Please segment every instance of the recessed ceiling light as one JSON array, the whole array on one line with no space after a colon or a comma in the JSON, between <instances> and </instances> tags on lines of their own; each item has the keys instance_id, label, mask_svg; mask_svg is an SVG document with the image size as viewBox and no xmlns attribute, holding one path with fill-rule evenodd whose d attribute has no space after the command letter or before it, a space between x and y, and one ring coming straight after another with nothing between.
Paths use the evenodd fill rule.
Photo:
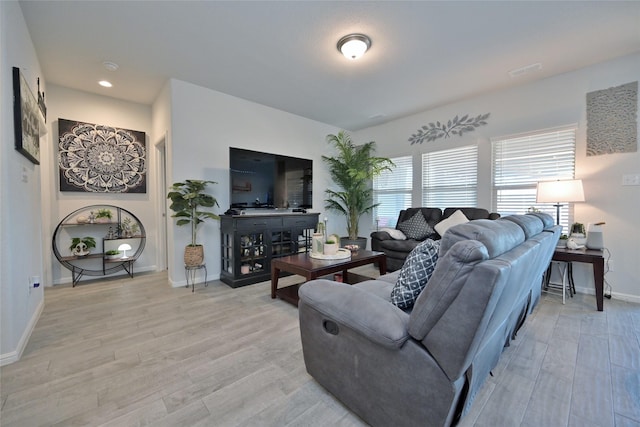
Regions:
<instances>
[{"instance_id":1,"label":"recessed ceiling light","mask_svg":"<svg viewBox=\"0 0 640 427\"><path fill-rule=\"evenodd\" d=\"M98 82L99 85L107 88L111 88L113 86L111 82L104 80L102 80Z\"/></svg>"}]
</instances>

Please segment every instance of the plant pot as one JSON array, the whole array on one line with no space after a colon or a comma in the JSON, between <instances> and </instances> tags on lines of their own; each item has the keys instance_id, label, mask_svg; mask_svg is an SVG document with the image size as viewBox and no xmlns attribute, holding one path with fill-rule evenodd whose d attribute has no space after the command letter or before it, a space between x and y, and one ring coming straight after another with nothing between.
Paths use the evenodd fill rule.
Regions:
<instances>
[{"instance_id":1,"label":"plant pot","mask_svg":"<svg viewBox=\"0 0 640 427\"><path fill-rule=\"evenodd\" d=\"M189 245L185 247L184 260L185 266L192 267L203 265L204 261L204 250L202 245L198 245L194 246Z\"/></svg>"},{"instance_id":2,"label":"plant pot","mask_svg":"<svg viewBox=\"0 0 640 427\"><path fill-rule=\"evenodd\" d=\"M339 243L327 243L325 242L323 246L323 254L326 255L335 255L338 251L339 247Z\"/></svg>"},{"instance_id":3,"label":"plant pot","mask_svg":"<svg viewBox=\"0 0 640 427\"><path fill-rule=\"evenodd\" d=\"M340 247L344 247L348 245L357 245L359 248L359 250L366 250L367 242L367 238L365 237L358 237L355 239L350 239L347 237L341 237L340 240Z\"/></svg>"}]
</instances>

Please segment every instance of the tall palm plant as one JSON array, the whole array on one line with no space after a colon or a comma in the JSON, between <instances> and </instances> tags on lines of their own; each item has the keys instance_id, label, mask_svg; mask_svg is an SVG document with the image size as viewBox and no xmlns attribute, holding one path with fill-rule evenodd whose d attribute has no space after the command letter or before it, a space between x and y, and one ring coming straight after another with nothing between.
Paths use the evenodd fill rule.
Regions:
<instances>
[{"instance_id":1,"label":"tall palm plant","mask_svg":"<svg viewBox=\"0 0 640 427\"><path fill-rule=\"evenodd\" d=\"M357 146L352 142L349 134L341 130L337 135L331 134L327 135L327 142L335 147L337 153L335 157L322 156L323 161L328 165L330 177L340 190L325 189L325 208L345 215L349 240L354 240L358 238L358 227L360 216L373 210L378 204L373 202L373 197L371 183L372 179L386 170L390 171L394 164L390 159L375 156L375 142L373 141Z\"/></svg>"}]
</instances>

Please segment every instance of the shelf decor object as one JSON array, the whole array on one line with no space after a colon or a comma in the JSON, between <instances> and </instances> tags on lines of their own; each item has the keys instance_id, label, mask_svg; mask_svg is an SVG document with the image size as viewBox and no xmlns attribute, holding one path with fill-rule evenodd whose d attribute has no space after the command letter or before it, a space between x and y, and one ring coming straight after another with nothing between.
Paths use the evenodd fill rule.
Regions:
<instances>
[{"instance_id":1,"label":"shelf decor object","mask_svg":"<svg viewBox=\"0 0 640 427\"><path fill-rule=\"evenodd\" d=\"M130 245L126 243L119 245L118 249L119 251L123 251L123 254L121 258L127 258L127 255L126 251L132 249L131 245Z\"/></svg>"},{"instance_id":2,"label":"shelf decor object","mask_svg":"<svg viewBox=\"0 0 640 427\"><path fill-rule=\"evenodd\" d=\"M60 191L103 193L146 193L147 156L146 151L146 136L144 132L63 119L58 119L59 137L59 159Z\"/></svg>"},{"instance_id":3,"label":"shelf decor object","mask_svg":"<svg viewBox=\"0 0 640 427\"><path fill-rule=\"evenodd\" d=\"M15 149L22 154L34 164L39 165L40 161L40 136L46 134L46 130L45 119L32 92L19 68L13 67L14 114Z\"/></svg>"}]
</instances>

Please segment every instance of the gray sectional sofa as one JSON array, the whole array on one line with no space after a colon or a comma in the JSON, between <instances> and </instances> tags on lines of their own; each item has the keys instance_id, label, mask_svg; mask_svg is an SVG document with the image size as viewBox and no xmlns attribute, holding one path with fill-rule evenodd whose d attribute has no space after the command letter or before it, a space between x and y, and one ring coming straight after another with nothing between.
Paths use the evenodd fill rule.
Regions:
<instances>
[{"instance_id":1,"label":"gray sectional sofa","mask_svg":"<svg viewBox=\"0 0 640 427\"><path fill-rule=\"evenodd\" d=\"M543 274L548 266L561 231L546 213L509 216L496 220L476 220L450 228L442 237L439 256L434 272L412 309L402 310L390 303L389 296L398 272L351 286L327 280L312 280L300 287L299 316L304 358L307 370L319 383L365 421L374 426L452 426L466 413L486 378L497 363L502 353L539 300Z\"/></svg>"},{"instance_id":2,"label":"gray sectional sofa","mask_svg":"<svg viewBox=\"0 0 640 427\"><path fill-rule=\"evenodd\" d=\"M485 219L497 219L501 215L497 213L491 213L487 210L482 208L468 207L452 207L441 210L440 208L418 207L420 208L410 208L400 211L396 225L396 229L400 229L402 223L413 217L417 212L421 212L426 222L425 227L428 227L430 232L426 232L420 239L409 238L405 240L399 240L395 239L386 231L375 231L371 233L371 250L384 252L387 257L387 267L388 271L394 271L400 269L409 253L422 241L428 238L436 240L441 237L435 230L435 226L444 219L449 218L455 211L460 210L465 215L468 220Z\"/></svg>"}]
</instances>

